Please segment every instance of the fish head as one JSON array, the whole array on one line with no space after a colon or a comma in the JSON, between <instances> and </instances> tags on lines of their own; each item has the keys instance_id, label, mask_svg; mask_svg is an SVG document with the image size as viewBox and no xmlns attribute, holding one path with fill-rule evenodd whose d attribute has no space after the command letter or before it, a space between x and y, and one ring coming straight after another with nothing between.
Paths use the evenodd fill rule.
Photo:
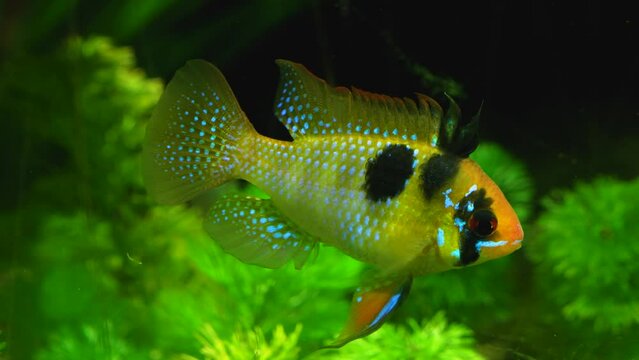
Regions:
<instances>
[{"instance_id":1,"label":"fish head","mask_svg":"<svg viewBox=\"0 0 639 360\"><path fill-rule=\"evenodd\" d=\"M456 171L445 185L440 188L430 201L440 202L444 212L434 234L440 259L444 262L444 268L459 267L478 264L507 255L520 248L522 244L524 234L519 220L514 210L500 189L494 182L472 159L460 159Z\"/></svg>"}]
</instances>

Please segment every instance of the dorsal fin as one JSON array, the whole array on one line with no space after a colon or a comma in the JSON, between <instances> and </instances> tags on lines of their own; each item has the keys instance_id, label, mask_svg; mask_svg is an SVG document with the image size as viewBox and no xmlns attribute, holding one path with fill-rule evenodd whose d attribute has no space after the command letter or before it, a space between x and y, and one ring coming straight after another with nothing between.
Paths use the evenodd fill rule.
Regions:
<instances>
[{"instance_id":1,"label":"dorsal fin","mask_svg":"<svg viewBox=\"0 0 639 360\"><path fill-rule=\"evenodd\" d=\"M372 93L355 88L333 87L311 73L302 65L285 60L276 60L277 64L280 68L280 81L277 93L274 111L280 122L284 124L294 138L301 136L341 135L348 134L374 135L405 140L424 141L461 157L466 157L477 147L478 116L466 123L460 123L461 112L454 100L447 95L450 105L445 115L437 102L428 96L416 93L416 101L408 98L402 99L385 95Z\"/></svg>"},{"instance_id":2,"label":"dorsal fin","mask_svg":"<svg viewBox=\"0 0 639 360\"><path fill-rule=\"evenodd\" d=\"M433 143L437 141L442 110L436 101L424 95L416 94L417 102L407 98L402 99L368 92L354 88L350 90L344 87L331 87L323 80L313 75L302 65L284 60L276 60L281 72L274 110L277 117L288 129L293 138L307 135L358 134L385 136L407 140L426 141Z\"/></svg>"}]
</instances>

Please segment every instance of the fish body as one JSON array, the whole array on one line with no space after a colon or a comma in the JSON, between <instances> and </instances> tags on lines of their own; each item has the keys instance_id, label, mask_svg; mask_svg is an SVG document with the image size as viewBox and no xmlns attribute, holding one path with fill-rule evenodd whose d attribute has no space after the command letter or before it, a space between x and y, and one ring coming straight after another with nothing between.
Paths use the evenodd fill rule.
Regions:
<instances>
[{"instance_id":1,"label":"fish body","mask_svg":"<svg viewBox=\"0 0 639 360\"><path fill-rule=\"evenodd\" d=\"M244 179L266 192L270 199L235 196L226 197L213 204L205 221L205 229L228 252L245 262L273 268L292 260L299 269L319 242L339 248L347 255L375 266L378 275L355 293L351 319L334 345L338 346L375 330L407 294L413 276L479 263L508 254L521 246L523 232L516 215L499 189L467 155L476 145L475 122L463 127L458 123L459 111L455 104L445 114L434 100L418 93L416 101L369 93L361 90L331 87L298 64L278 59L281 77L274 109L276 115L293 136L293 142L276 140L258 134L245 116L219 70L205 61L194 60L180 70L169 84L156 109L148 126L143 155L143 172L150 194L163 203L179 203L232 179Z\"/></svg>"}]
</instances>

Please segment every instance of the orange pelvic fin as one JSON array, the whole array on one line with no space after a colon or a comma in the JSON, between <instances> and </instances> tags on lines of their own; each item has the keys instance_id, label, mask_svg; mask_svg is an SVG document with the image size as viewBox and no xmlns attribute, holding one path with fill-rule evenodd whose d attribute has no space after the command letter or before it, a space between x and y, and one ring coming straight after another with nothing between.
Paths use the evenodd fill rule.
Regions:
<instances>
[{"instance_id":1,"label":"orange pelvic fin","mask_svg":"<svg viewBox=\"0 0 639 360\"><path fill-rule=\"evenodd\" d=\"M412 276L397 276L399 277L387 278L373 286L366 286L358 288L353 297L349 318L344 328L338 338L323 348L337 348L342 346L351 341L367 335L379 329L393 311L398 308L409 293L412 282Z\"/></svg>"}]
</instances>

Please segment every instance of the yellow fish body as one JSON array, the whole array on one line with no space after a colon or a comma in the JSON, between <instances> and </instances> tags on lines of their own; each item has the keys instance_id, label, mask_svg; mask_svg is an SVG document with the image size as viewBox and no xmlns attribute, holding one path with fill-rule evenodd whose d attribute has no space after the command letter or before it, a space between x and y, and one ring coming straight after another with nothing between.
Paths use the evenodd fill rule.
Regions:
<instances>
[{"instance_id":1,"label":"yellow fish body","mask_svg":"<svg viewBox=\"0 0 639 360\"><path fill-rule=\"evenodd\" d=\"M461 127L458 121L460 111L453 102L446 115L434 100L418 94L416 100L395 98L342 87L333 88L298 64L278 59L281 75L274 113L291 133L294 142L280 141L261 136L253 129L219 70L207 62L194 60L178 71L160 100L148 126L143 158L143 172L149 192L161 203L172 204L183 202L207 190L233 179L244 179L266 192L271 199L230 196L213 203L205 223L206 230L226 251L245 262L275 268L292 260L299 269L318 242L334 246L352 257L375 266L377 275L355 293L350 320L333 346L338 346L377 329L408 293L412 276L479 263L508 254L520 247L524 236L517 216L499 189L467 155L476 147L476 121Z\"/></svg>"}]
</instances>

